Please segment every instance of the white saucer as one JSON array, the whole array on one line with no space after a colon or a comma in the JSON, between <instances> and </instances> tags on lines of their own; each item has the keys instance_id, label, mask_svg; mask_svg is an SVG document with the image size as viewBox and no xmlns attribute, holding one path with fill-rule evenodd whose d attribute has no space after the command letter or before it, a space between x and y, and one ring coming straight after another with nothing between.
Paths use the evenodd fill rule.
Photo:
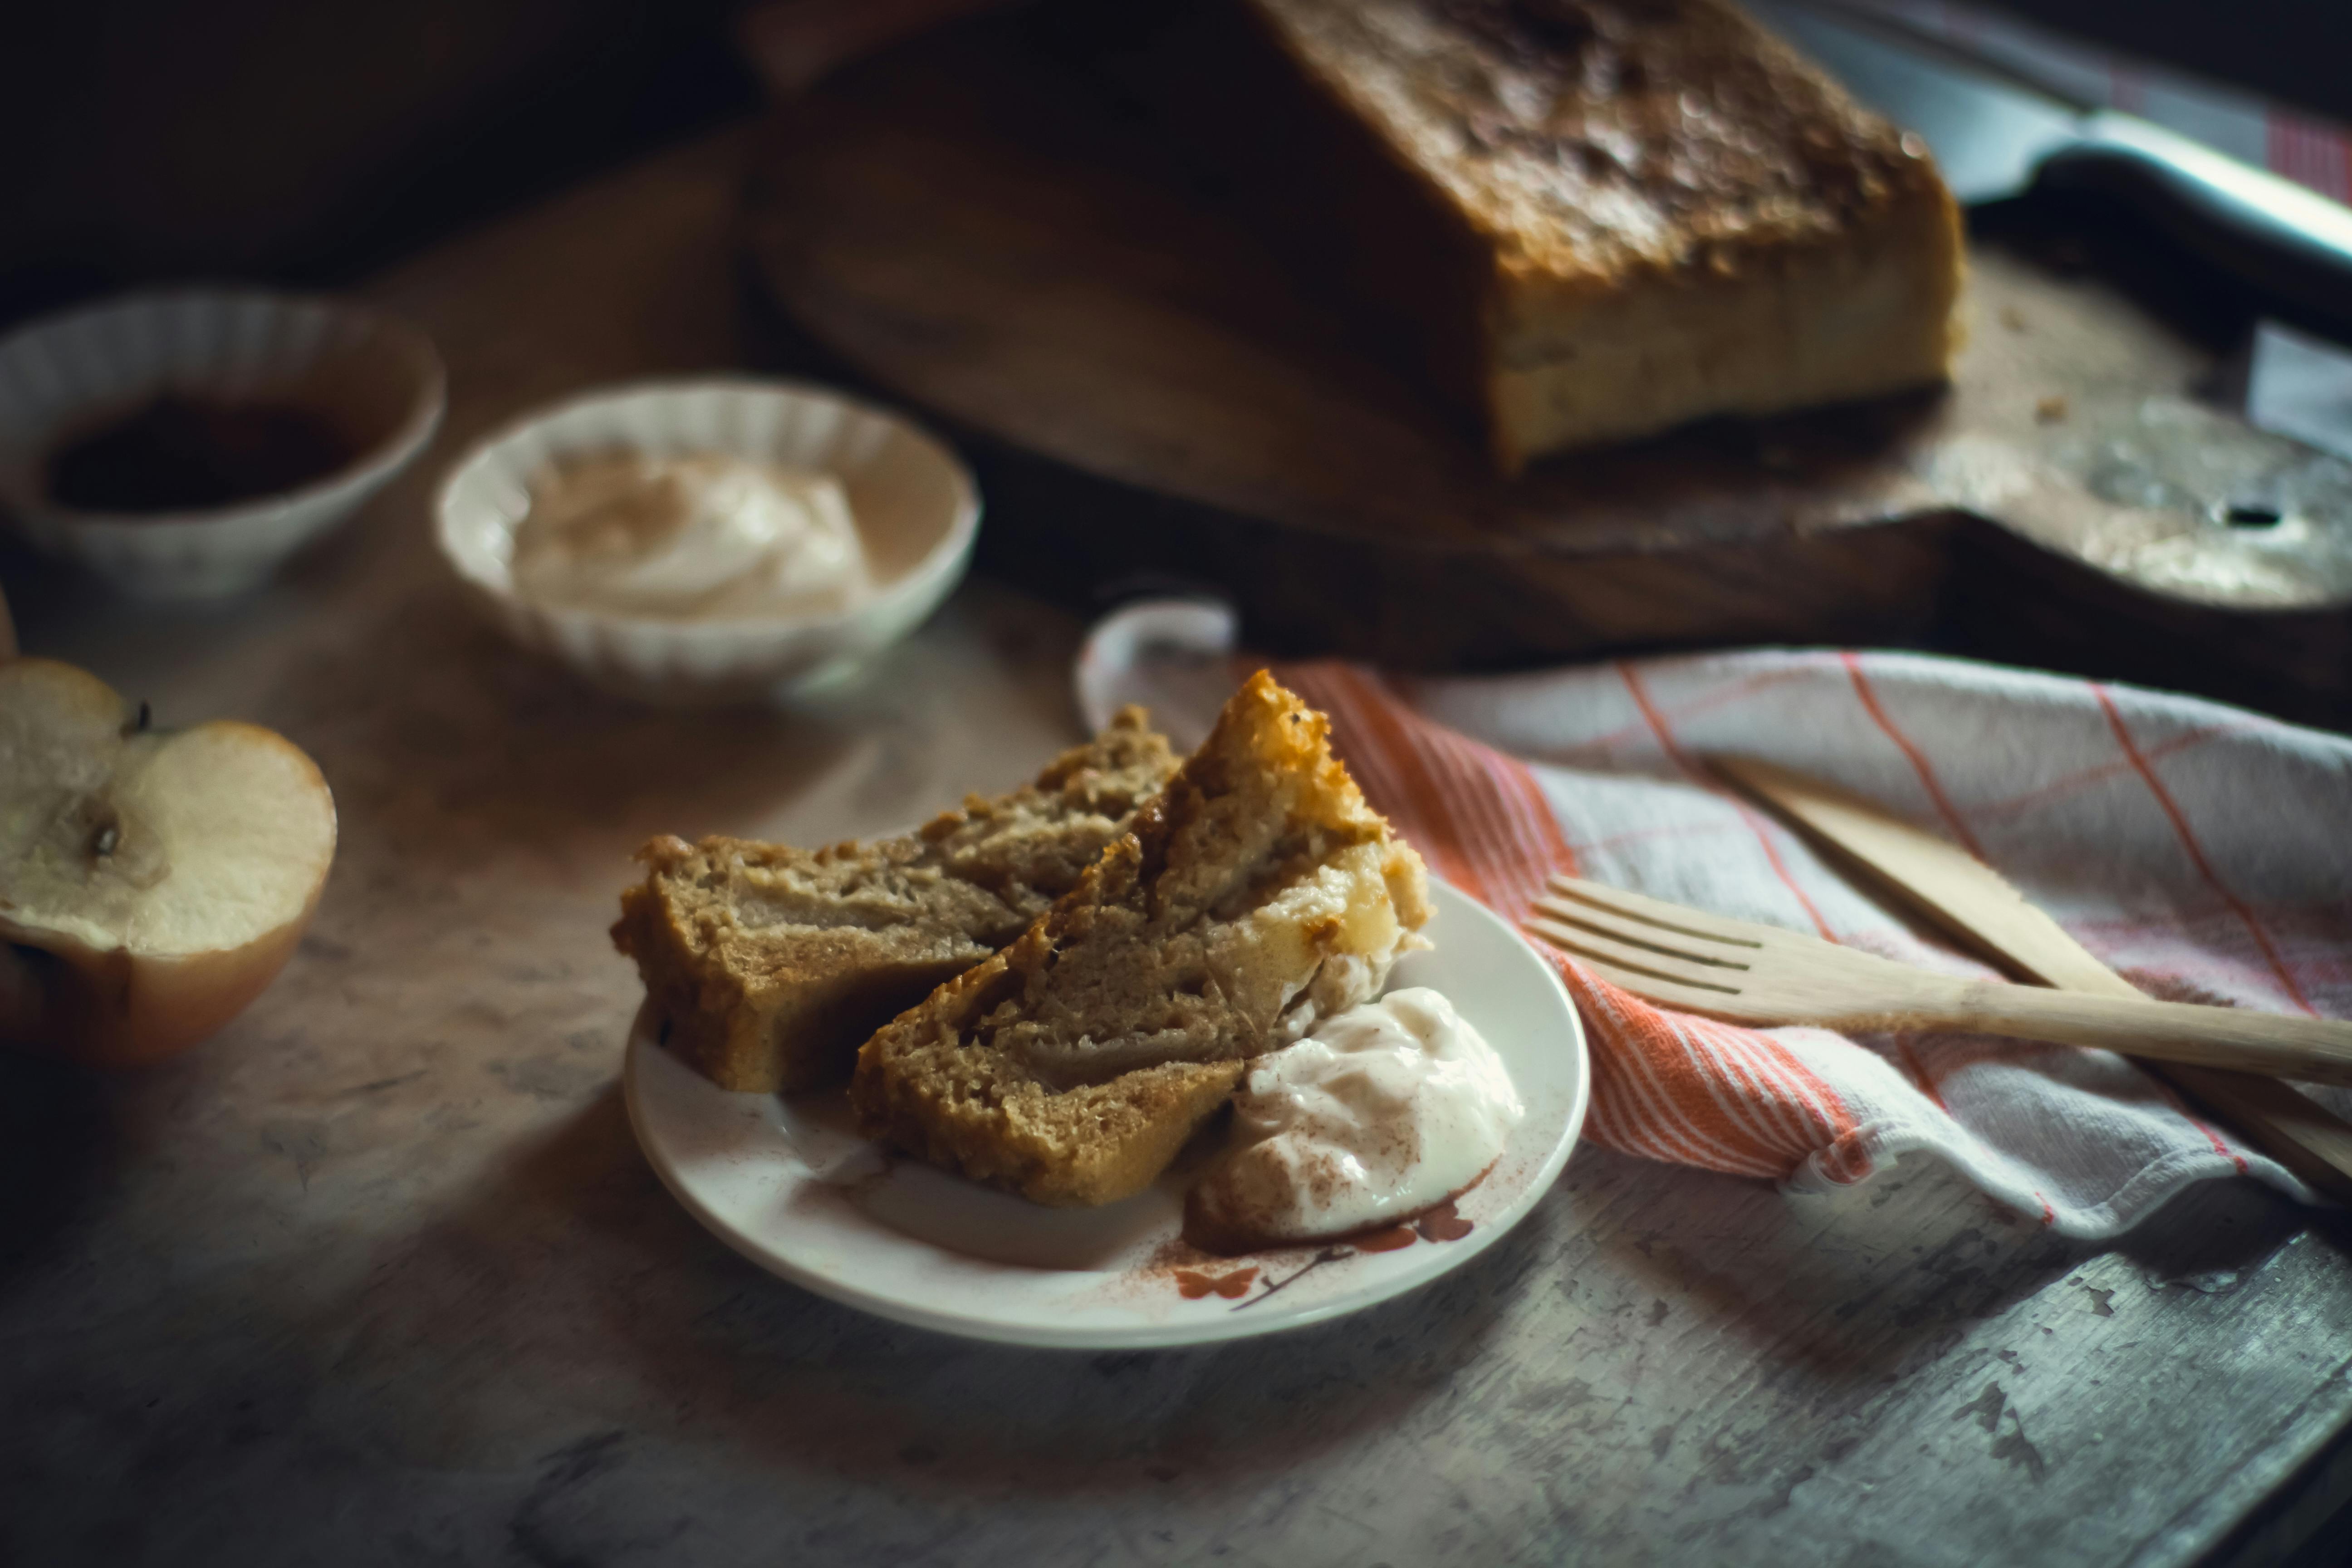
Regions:
<instances>
[{"instance_id":1,"label":"white saucer","mask_svg":"<svg viewBox=\"0 0 2352 1568\"><path fill-rule=\"evenodd\" d=\"M954 1335L1075 1350L1170 1347L1252 1336L1331 1319L1412 1289L1467 1262L1530 1211L1564 1165L1586 1115L1590 1073L1580 1023L1553 969L1497 916L1454 889L1434 883L1433 948L1399 963L1392 985L1430 985L1446 994L1505 1059L1528 1111L1496 1167L1446 1214L1381 1236L1223 1259L1193 1255L1178 1241L1184 1178L1171 1173L1151 1191L1098 1210L1049 1210L885 1152L856 1136L842 1094L783 1097L724 1092L659 1047L650 1009L640 1011L626 1048L623 1086L633 1130L662 1182L698 1220L749 1259L816 1293L887 1318Z\"/></svg>"}]
</instances>

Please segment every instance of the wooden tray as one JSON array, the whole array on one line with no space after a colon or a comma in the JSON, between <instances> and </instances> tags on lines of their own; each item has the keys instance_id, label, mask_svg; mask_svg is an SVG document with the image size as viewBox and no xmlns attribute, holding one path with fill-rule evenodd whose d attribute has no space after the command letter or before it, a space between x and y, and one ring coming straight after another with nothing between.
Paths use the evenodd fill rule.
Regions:
<instances>
[{"instance_id":1,"label":"wooden tray","mask_svg":"<svg viewBox=\"0 0 2352 1568\"><path fill-rule=\"evenodd\" d=\"M2291 685L2332 704L2352 663L2352 466L2251 427L2198 395L2217 374L2213 348L2160 322L2112 288L1979 241L1967 302L1971 337L1950 389L1760 423L1719 421L1639 445L1547 461L1515 481L1492 475L1469 435L1364 342L1345 312L1304 293L1237 216L1050 19L997 19L942 33L847 71L778 114L747 190L748 237L761 277L793 322L863 380L926 409L977 450L990 493L989 558L1043 586L1072 593L1151 577L1211 582L1237 596L1263 642L1335 648L1416 666L1493 665L1624 649L1766 640L1928 641L2041 650L2046 658L2243 694ZM1977 630L1952 630L1954 605L1967 605Z\"/></svg>"}]
</instances>

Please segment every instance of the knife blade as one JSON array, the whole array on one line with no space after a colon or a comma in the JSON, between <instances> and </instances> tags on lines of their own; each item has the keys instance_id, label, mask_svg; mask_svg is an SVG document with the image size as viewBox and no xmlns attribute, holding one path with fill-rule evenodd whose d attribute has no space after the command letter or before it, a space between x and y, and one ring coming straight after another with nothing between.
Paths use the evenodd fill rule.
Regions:
<instances>
[{"instance_id":1,"label":"knife blade","mask_svg":"<svg viewBox=\"0 0 2352 1568\"><path fill-rule=\"evenodd\" d=\"M2002 877L1963 849L1835 786L1758 758L1717 755L1707 760L1720 774L1782 816L1845 866L1895 895L1966 946L2006 970L2064 990L2136 997L2143 994L2094 955ZM2352 1206L2352 1126L2286 1083L2263 1077L2197 1067L2144 1062L2140 1065L2221 1116L2315 1190Z\"/></svg>"},{"instance_id":2,"label":"knife blade","mask_svg":"<svg viewBox=\"0 0 2352 1568\"><path fill-rule=\"evenodd\" d=\"M2068 100L1964 44L1919 30L1898 17L1831 0L1748 0L1757 16L1840 79L1857 99L1924 138L1958 199L1970 205L2017 195L2032 187L2103 191L2123 200L2206 260L2334 322L2352 323L2352 209L2130 113Z\"/></svg>"}]
</instances>

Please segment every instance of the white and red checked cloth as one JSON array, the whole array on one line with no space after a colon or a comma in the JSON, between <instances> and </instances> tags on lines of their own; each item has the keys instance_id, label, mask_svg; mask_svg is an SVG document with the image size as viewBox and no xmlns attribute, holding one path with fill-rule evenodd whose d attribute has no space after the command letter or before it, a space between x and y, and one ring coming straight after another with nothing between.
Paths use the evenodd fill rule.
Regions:
<instances>
[{"instance_id":1,"label":"white and red checked cloth","mask_svg":"<svg viewBox=\"0 0 2352 1568\"><path fill-rule=\"evenodd\" d=\"M1957 841L1992 865L2102 959L2155 995L2352 1017L2352 742L2193 699L1914 654L1751 651L1589 666L1515 677L1402 680L1339 662L1276 665L1276 675L1332 717L1335 742L1368 795L1445 879L1517 921L1553 868L1960 973L1987 971L1917 937L1776 822L1716 784L1696 760L1717 751L1760 756L1840 784ZM2120 1234L2193 1181L2242 1173L2311 1202L2297 1178L2186 1108L2158 1080L2113 1053L1947 1033L1845 1037L1821 1028L1743 1029L1655 1008L1557 959L1587 1026L1595 1079L1588 1135L1612 1150L1813 1189L1857 1184L1916 1150L1937 1153L1996 1199L2074 1237ZM1097 726L1123 700L1144 700L1180 744L1198 740L1236 678L1230 614L1195 602L1131 605L1096 626L1076 672L1081 707ZM2339 1113L2352 1113L2352 1093L2317 1090Z\"/></svg>"}]
</instances>

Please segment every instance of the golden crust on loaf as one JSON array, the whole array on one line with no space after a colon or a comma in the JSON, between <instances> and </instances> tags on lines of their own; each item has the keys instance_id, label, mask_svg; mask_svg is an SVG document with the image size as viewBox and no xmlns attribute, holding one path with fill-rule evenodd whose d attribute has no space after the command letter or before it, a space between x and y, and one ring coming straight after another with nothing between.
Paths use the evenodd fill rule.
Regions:
<instances>
[{"instance_id":1,"label":"golden crust on loaf","mask_svg":"<svg viewBox=\"0 0 2352 1568\"><path fill-rule=\"evenodd\" d=\"M1325 216L1325 257L1343 285L1412 337L1447 391L1479 409L1504 467L1558 447L1643 433L1708 414L1769 412L1935 382L1948 373L1962 258L1958 211L1921 143L1858 105L1824 74L1725 0L1245 0L1261 36L1287 64L1288 91L1321 104L1325 122L1287 142L1314 166L1286 170L1301 211ZM1297 124L1297 105L1275 105L1273 123Z\"/></svg>"}]
</instances>

